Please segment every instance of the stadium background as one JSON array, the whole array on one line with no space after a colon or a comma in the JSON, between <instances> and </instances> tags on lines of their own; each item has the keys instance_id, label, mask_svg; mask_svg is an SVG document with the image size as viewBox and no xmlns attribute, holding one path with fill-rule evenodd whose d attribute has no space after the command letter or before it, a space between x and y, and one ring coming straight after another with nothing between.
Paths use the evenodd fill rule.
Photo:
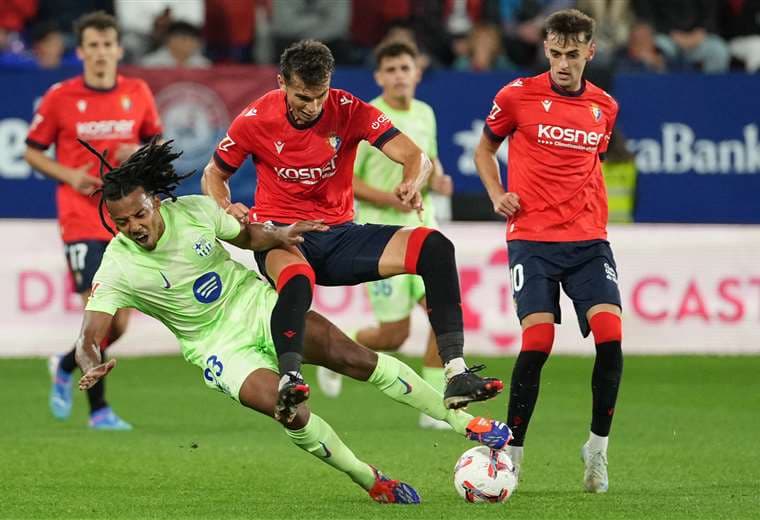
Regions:
<instances>
[{"instance_id":1,"label":"stadium background","mask_svg":"<svg viewBox=\"0 0 760 520\"><path fill-rule=\"evenodd\" d=\"M246 103L275 85L276 56L284 44L304 36L328 41L339 63L333 84L369 100L378 93L371 76L371 48L387 35L415 40L428 64L417 94L437 112L441 161L456 185L451 220L441 226L457 246L470 362L487 362L489 373L508 379L520 341L510 293L503 223L494 219L470 158L495 91L512 78L545 70L545 63L527 42L546 13L575 4L595 12L601 51L588 74L621 102L618 135L624 135L638 173L630 223L610 225L610 238L618 260L625 315L624 350L628 355L610 449L611 488L607 496L583 496L577 450L587 433L593 346L578 335L571 306L563 296L564 326L559 327L554 352L584 356L552 356L545 369L520 488L503 513L515 518L756 518L760 509L758 431L760 348L760 87L760 52L741 54L760 42L760 3L756 0L383 0L0 0L0 284L4 288L0 311L0 518L465 518L498 510L470 509L450 487L453 462L471 445L451 434L417 429L418 412L392 404L369 385L347 380L342 398L329 400L315 388L309 402L362 457L419 488L424 503L415 509L379 508L345 478L290 446L277 424L250 413L202 385L197 369L181 361L175 340L155 321L137 316L125 337L110 352L120 363L108 382L108 399L136 429L127 435L88 432L84 397L76 394L72 418L64 423L53 420L47 408L49 381L43 357L69 348L81 323L79 297L71 292L54 214L54 183L33 172L23 160L24 141L35 104L52 83L81 71L72 54L71 22L82 13L99 7L116 14L124 29L124 73L145 78L153 89L169 136L185 151L180 169L202 168L231 119ZM664 19L652 18L652 6L669 7L683 21L703 7L693 25L716 35L733 56L720 72L706 74L697 66L636 53L654 47L652 29L663 30ZM349 329L373 321L362 288L319 288L313 306ZM171 32L195 40L192 67L147 68L143 62L163 49ZM403 349L404 359L417 368L426 333L424 316L415 314L413 334ZM253 190L255 175L249 163L233 179L233 193L244 203ZM472 407L472 413L504 418L506 396ZM198 192L198 176L184 186L186 193ZM235 257L252 266L250 254L234 250ZM306 367L306 381L315 381L313 368Z\"/></svg>"}]
</instances>

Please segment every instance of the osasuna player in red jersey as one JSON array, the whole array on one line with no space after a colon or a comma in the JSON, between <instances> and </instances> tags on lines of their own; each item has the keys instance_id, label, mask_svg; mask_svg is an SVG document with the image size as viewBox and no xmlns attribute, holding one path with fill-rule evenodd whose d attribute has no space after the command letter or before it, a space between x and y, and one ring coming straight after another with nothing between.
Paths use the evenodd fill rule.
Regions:
<instances>
[{"instance_id":1,"label":"osasuna player in red jersey","mask_svg":"<svg viewBox=\"0 0 760 520\"><path fill-rule=\"evenodd\" d=\"M517 313L522 327L522 347L513 369L508 416L514 437L508 448L517 467L522 463L525 434L537 399L541 370L552 348L555 323L560 323L559 291L560 285L573 302L583 337L593 332L597 352L592 378L593 405L590 437L582 449L585 488L592 492L605 492L608 488L606 447L623 367L621 344L621 311L616 266L607 238L607 202L600 164L616 120L618 105L606 92L582 78L584 67L594 57L593 19L576 10L560 10L546 20L545 51L551 70L537 76L517 79L498 91L474 157L479 173L498 214L507 217L507 239L511 276ZM496 155L499 144L508 137L509 141L507 190L502 186Z\"/></svg>"},{"instance_id":2,"label":"osasuna player in red jersey","mask_svg":"<svg viewBox=\"0 0 760 520\"><path fill-rule=\"evenodd\" d=\"M98 212L99 196L90 196L102 184L97 163L89 152L77 142L77 138L87 141L97 149L108 152L109 162L115 166L128 157L140 144L161 133L161 125L152 94L144 81L117 75L117 65L123 54L119 41L119 30L115 19L102 11L83 16L76 24L75 30L78 40L77 54L83 62L83 75L53 85L43 97L34 116L27 139L26 159L33 168L60 182L57 191L58 218L67 261L76 289L85 303L89 296L92 280L112 235L101 224ZM72 403L71 374L76 365L73 350L65 355L51 358L52 387L50 397L50 407L55 418L64 419L69 417ZM102 380L88 391L90 410L90 426L97 429L131 429L130 425L118 417L107 404ZM119 338L127 326L128 310L119 310L102 348ZM55 159L48 157L43 151L55 144Z\"/></svg>"},{"instance_id":3,"label":"osasuna player in red jersey","mask_svg":"<svg viewBox=\"0 0 760 520\"><path fill-rule=\"evenodd\" d=\"M347 92L329 87L335 63L329 49L319 41L307 40L292 45L281 55L280 89L269 92L246 107L234 121L204 172L204 190L231 214L242 220L286 224L305 219L320 219L331 227L326 233L306 233L302 245L288 249L276 249L256 254L257 264L280 293L270 321L281 375L277 414L294 415L297 405L308 397L309 389L300 375L303 347L304 316L311 304L313 285L352 285L404 273L419 274L424 281L431 325L435 333L448 380L443 400L448 408L464 407L468 402L487 399L497 394L503 386L500 380L479 377L475 372L481 367L467 368L463 358L463 327L460 295L453 244L434 229L353 223L353 165L358 144L365 139L403 167L403 179L394 192L403 203L415 208L421 208L420 186L424 183L431 162L411 140L396 129L386 115ZM228 179L250 154L258 172L254 207L249 209L241 203L232 204Z\"/></svg>"}]
</instances>

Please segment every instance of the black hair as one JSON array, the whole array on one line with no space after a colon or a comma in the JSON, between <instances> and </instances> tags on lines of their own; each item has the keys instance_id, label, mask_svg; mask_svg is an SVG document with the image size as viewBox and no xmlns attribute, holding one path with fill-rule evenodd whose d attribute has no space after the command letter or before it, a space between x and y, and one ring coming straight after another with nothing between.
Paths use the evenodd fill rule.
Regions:
<instances>
[{"instance_id":1,"label":"black hair","mask_svg":"<svg viewBox=\"0 0 760 520\"><path fill-rule=\"evenodd\" d=\"M167 36L171 36L175 35L182 36L189 36L200 40L202 36L201 30L196 26L188 22L182 21L174 21L169 24L166 32Z\"/></svg>"},{"instance_id":2,"label":"black hair","mask_svg":"<svg viewBox=\"0 0 760 520\"><path fill-rule=\"evenodd\" d=\"M297 75L307 87L320 86L328 82L335 69L335 61L330 50L324 43L311 39L307 39L291 44L282 54L280 60L280 71L286 83L290 82L293 75Z\"/></svg>"},{"instance_id":3,"label":"black hair","mask_svg":"<svg viewBox=\"0 0 760 520\"><path fill-rule=\"evenodd\" d=\"M74 33L76 34L78 47L83 44L83 34L86 28L93 28L99 31L104 31L112 27L117 32L117 41L120 41L121 32L115 17L103 11L96 11L83 15L74 22Z\"/></svg>"},{"instance_id":4,"label":"black hair","mask_svg":"<svg viewBox=\"0 0 760 520\"><path fill-rule=\"evenodd\" d=\"M555 12L546 19L544 26L544 36L551 34L556 34L560 45L564 45L565 42L572 41L578 43L588 43L592 40L595 27L595 22L591 17L576 9L566 9ZM583 39L578 38L581 33L583 35Z\"/></svg>"},{"instance_id":5,"label":"black hair","mask_svg":"<svg viewBox=\"0 0 760 520\"><path fill-rule=\"evenodd\" d=\"M33 26L30 31L30 41L34 44L39 43L50 35L56 33L62 33L60 27L56 21L50 20L41 22Z\"/></svg>"},{"instance_id":6,"label":"black hair","mask_svg":"<svg viewBox=\"0 0 760 520\"><path fill-rule=\"evenodd\" d=\"M377 47L374 52L374 56L376 67L378 71L384 58L393 58L405 55L410 56L413 60L417 60L418 52L411 44L401 41L393 40Z\"/></svg>"},{"instance_id":7,"label":"black hair","mask_svg":"<svg viewBox=\"0 0 760 520\"><path fill-rule=\"evenodd\" d=\"M78 139L80 143L100 159L100 176L104 184L94 193L101 193L102 197L99 203L99 213L102 224L113 235L117 234L109 227L104 215L103 208L106 201L118 200L130 194L137 188L142 187L148 195L164 195L173 201L177 198L174 191L183 180L193 175L195 170L183 175L176 173L172 162L182 155L181 151L174 151L171 146L172 140L159 144L157 136L149 143L141 147L119 166L115 168L109 164L106 158L106 151L102 154L85 141ZM109 171L104 173L106 166Z\"/></svg>"}]
</instances>

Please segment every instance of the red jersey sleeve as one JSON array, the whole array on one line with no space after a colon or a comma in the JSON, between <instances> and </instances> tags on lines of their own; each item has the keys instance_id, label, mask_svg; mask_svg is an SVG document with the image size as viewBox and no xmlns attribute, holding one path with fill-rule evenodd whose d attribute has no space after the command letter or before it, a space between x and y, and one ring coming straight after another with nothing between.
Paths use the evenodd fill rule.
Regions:
<instances>
[{"instance_id":1,"label":"red jersey sleeve","mask_svg":"<svg viewBox=\"0 0 760 520\"><path fill-rule=\"evenodd\" d=\"M59 85L55 84L44 95L33 117L26 140L26 144L34 148L45 150L55 141L59 131L59 123L55 109L56 104L54 100L56 91Z\"/></svg>"},{"instance_id":2,"label":"red jersey sleeve","mask_svg":"<svg viewBox=\"0 0 760 520\"><path fill-rule=\"evenodd\" d=\"M614 129L619 109L617 102L610 97L610 115L606 119L606 125L604 137L600 143L598 150L600 154L605 153L607 150L612 133Z\"/></svg>"},{"instance_id":3,"label":"red jersey sleeve","mask_svg":"<svg viewBox=\"0 0 760 520\"><path fill-rule=\"evenodd\" d=\"M517 103L522 85L522 80L518 79L503 87L494 98L491 110L486 119L486 123L484 127L484 131L489 138L496 142L501 142L513 132L517 126Z\"/></svg>"},{"instance_id":4,"label":"red jersey sleeve","mask_svg":"<svg viewBox=\"0 0 760 520\"><path fill-rule=\"evenodd\" d=\"M400 133L394 126L390 118L377 108L361 100L346 93L341 93L341 105L347 99L351 99L351 128L355 129L355 134L357 141L366 140L371 144L379 149L393 137Z\"/></svg>"},{"instance_id":5,"label":"red jersey sleeve","mask_svg":"<svg viewBox=\"0 0 760 520\"><path fill-rule=\"evenodd\" d=\"M145 98L146 106L146 113L141 126L139 134L141 141L146 142L154 137L162 134L162 125L153 94L145 81L140 80L140 89L141 95Z\"/></svg>"},{"instance_id":6,"label":"red jersey sleeve","mask_svg":"<svg viewBox=\"0 0 760 520\"><path fill-rule=\"evenodd\" d=\"M234 173L243 163L248 155L253 155L252 151L251 130L253 123L256 109L249 106L240 113L231 124L226 135L219 143L214 153L214 161L218 167L230 173Z\"/></svg>"}]
</instances>

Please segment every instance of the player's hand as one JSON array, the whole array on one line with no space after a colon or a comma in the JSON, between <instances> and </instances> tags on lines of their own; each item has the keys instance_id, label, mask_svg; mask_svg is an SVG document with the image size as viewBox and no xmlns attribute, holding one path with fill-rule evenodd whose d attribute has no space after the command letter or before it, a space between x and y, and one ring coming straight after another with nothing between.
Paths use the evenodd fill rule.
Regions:
<instances>
[{"instance_id":1,"label":"player's hand","mask_svg":"<svg viewBox=\"0 0 760 520\"><path fill-rule=\"evenodd\" d=\"M72 170L71 177L69 183L78 193L88 196L102 186L103 182L101 178L92 176L88 172L92 167L92 163L86 163L88 164Z\"/></svg>"},{"instance_id":2,"label":"player's hand","mask_svg":"<svg viewBox=\"0 0 760 520\"><path fill-rule=\"evenodd\" d=\"M225 212L231 215L237 219L241 223L245 224L249 223L248 217L249 213L249 208L241 203L232 203L225 208Z\"/></svg>"},{"instance_id":3,"label":"player's hand","mask_svg":"<svg viewBox=\"0 0 760 520\"><path fill-rule=\"evenodd\" d=\"M452 178L448 175L442 174L444 175L436 175L431 178L430 185L430 189L434 192L449 197L453 194L453 183Z\"/></svg>"},{"instance_id":4,"label":"player's hand","mask_svg":"<svg viewBox=\"0 0 760 520\"><path fill-rule=\"evenodd\" d=\"M122 143L117 146L116 151L114 155L114 159L117 164L119 164L127 160L133 153L139 149L139 145L133 144Z\"/></svg>"},{"instance_id":5,"label":"player's hand","mask_svg":"<svg viewBox=\"0 0 760 520\"><path fill-rule=\"evenodd\" d=\"M494 204L494 211L498 214L508 218L513 216L520 208L519 197L520 196L513 192L505 192Z\"/></svg>"},{"instance_id":6,"label":"player's hand","mask_svg":"<svg viewBox=\"0 0 760 520\"><path fill-rule=\"evenodd\" d=\"M290 246L298 244L304 241L302 234L308 232L323 232L329 230L329 226L325 225L323 220L311 220L307 221L300 221L278 229L282 234L280 238L284 246Z\"/></svg>"},{"instance_id":7,"label":"player's hand","mask_svg":"<svg viewBox=\"0 0 760 520\"><path fill-rule=\"evenodd\" d=\"M86 390L95 385L98 381L104 377L116 366L116 359L112 359L104 363L91 368L79 379L79 390Z\"/></svg>"},{"instance_id":8,"label":"player's hand","mask_svg":"<svg viewBox=\"0 0 760 520\"><path fill-rule=\"evenodd\" d=\"M395 193L387 193L387 197L384 197L383 202L377 204L378 207L389 208L393 209L401 213L408 213L414 210L407 205L406 205L397 197Z\"/></svg>"},{"instance_id":9,"label":"player's hand","mask_svg":"<svg viewBox=\"0 0 760 520\"><path fill-rule=\"evenodd\" d=\"M413 210L422 211L422 197L419 191L411 181L403 181L395 188L394 193L403 205Z\"/></svg>"}]
</instances>

